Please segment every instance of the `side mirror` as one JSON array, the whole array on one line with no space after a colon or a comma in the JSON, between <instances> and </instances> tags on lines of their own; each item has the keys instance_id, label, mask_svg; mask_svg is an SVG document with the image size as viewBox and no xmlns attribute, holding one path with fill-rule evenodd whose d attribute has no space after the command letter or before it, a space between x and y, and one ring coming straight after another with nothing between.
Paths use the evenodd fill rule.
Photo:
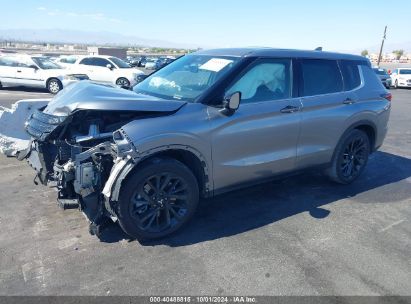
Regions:
<instances>
[{"instance_id":1,"label":"side mirror","mask_svg":"<svg viewBox=\"0 0 411 304\"><path fill-rule=\"evenodd\" d=\"M239 107L241 99L241 92L237 91L233 93L225 98L223 104L223 108L220 112L225 115L229 116L233 114Z\"/></svg>"},{"instance_id":2,"label":"side mirror","mask_svg":"<svg viewBox=\"0 0 411 304\"><path fill-rule=\"evenodd\" d=\"M149 76L150 75L143 74L141 74L137 76L136 79L136 83L140 83L141 82Z\"/></svg>"},{"instance_id":3,"label":"side mirror","mask_svg":"<svg viewBox=\"0 0 411 304\"><path fill-rule=\"evenodd\" d=\"M113 70L114 67L110 64L107 64L106 67L111 70Z\"/></svg>"},{"instance_id":4,"label":"side mirror","mask_svg":"<svg viewBox=\"0 0 411 304\"><path fill-rule=\"evenodd\" d=\"M29 65L29 68L31 68L35 70L36 72L39 68L35 65Z\"/></svg>"}]
</instances>

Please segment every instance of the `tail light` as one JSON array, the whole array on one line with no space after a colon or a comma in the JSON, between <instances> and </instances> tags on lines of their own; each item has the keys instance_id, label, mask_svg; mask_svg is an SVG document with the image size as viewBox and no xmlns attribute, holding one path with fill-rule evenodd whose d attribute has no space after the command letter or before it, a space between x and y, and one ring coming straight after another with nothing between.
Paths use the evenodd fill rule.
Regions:
<instances>
[{"instance_id":1,"label":"tail light","mask_svg":"<svg viewBox=\"0 0 411 304\"><path fill-rule=\"evenodd\" d=\"M391 102L392 100L392 94L389 92L385 93L380 95L380 96Z\"/></svg>"}]
</instances>

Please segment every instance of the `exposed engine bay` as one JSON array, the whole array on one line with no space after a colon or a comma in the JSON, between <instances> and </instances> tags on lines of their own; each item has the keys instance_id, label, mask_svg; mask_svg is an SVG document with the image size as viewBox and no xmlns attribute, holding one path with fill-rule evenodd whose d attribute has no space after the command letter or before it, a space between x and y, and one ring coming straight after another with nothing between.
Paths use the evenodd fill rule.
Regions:
<instances>
[{"instance_id":1,"label":"exposed engine bay","mask_svg":"<svg viewBox=\"0 0 411 304\"><path fill-rule=\"evenodd\" d=\"M151 109L143 105L137 106L132 103L132 109L121 109L123 105L117 105L112 100L111 109L105 109L106 103L102 103L99 109L91 109L75 108L67 115L54 115L49 113L54 111L60 114L62 109L67 111L65 98L59 94L49 105L34 112L29 118L25 125L25 129L32 138L30 145L27 150L19 152L18 156L20 160L27 159L29 163L36 171L35 183L56 187L58 192L58 203L63 209L78 207L82 210L91 222L90 231L95 234L101 225L108 219L116 220L115 207L110 199L110 192L105 197L102 192L112 174L111 186L119 172L112 172L114 164L119 162L132 163L136 161L136 148L128 139L121 127L132 121L174 114L174 109ZM136 94L120 89L115 89L124 91L128 94ZM78 90L81 90L81 85L77 90L77 97L79 97ZM106 88L100 86L97 88L105 90Z\"/></svg>"}]
</instances>

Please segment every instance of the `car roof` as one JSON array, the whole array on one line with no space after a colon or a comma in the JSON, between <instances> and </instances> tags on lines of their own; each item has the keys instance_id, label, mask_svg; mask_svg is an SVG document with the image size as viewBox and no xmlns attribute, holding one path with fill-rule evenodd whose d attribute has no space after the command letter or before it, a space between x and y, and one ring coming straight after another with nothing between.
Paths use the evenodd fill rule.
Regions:
<instances>
[{"instance_id":1,"label":"car roof","mask_svg":"<svg viewBox=\"0 0 411 304\"><path fill-rule=\"evenodd\" d=\"M201 50L193 54L202 55L221 56L242 57L283 57L304 58L325 59L329 59L362 60L369 60L364 57L357 55L312 50L283 49L263 47L256 48L252 47L253 48L226 48L205 50Z\"/></svg>"},{"instance_id":2,"label":"car roof","mask_svg":"<svg viewBox=\"0 0 411 304\"><path fill-rule=\"evenodd\" d=\"M102 55L80 55L81 59L82 58L94 57L107 59L110 58L114 57L116 56Z\"/></svg>"}]
</instances>

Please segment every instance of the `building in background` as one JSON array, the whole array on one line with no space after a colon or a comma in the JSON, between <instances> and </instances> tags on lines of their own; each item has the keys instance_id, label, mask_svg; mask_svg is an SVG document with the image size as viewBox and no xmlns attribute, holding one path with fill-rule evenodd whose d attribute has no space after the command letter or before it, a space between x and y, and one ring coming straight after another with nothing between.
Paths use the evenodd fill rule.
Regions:
<instances>
[{"instance_id":1,"label":"building in background","mask_svg":"<svg viewBox=\"0 0 411 304\"><path fill-rule=\"evenodd\" d=\"M127 55L127 49L123 48L117 48L97 47L88 47L87 50L89 55L105 55L117 57L122 59L126 59Z\"/></svg>"}]
</instances>

